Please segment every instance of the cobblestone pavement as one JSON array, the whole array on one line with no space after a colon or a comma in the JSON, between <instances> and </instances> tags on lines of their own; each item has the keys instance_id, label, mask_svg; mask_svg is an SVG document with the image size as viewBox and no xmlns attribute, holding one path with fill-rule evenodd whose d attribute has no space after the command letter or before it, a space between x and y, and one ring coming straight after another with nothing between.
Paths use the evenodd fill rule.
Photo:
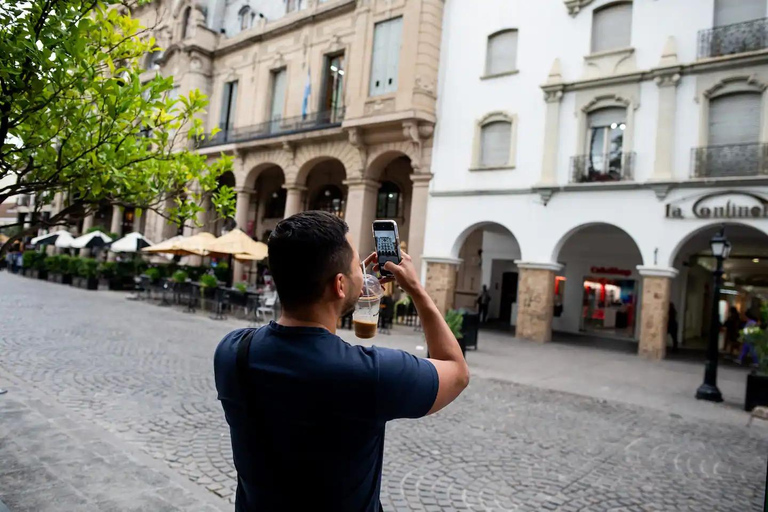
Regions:
<instances>
[{"instance_id":1,"label":"cobblestone pavement","mask_svg":"<svg viewBox=\"0 0 768 512\"><path fill-rule=\"evenodd\" d=\"M765 430L706 422L650 409L475 377L468 391L450 408L428 419L393 422L388 426L382 494L385 510L590 511L761 511L768 445ZM232 497L235 481L229 437L212 381L212 355L216 342L235 324L188 316L174 309L127 301L117 293L85 291L0 273L0 386L14 391L3 376L46 395L70 414L73 421L94 426L164 463L166 469L219 496L223 504ZM13 489L5 489L0 478L0 499L29 483L21 479ZM185 510L204 510L202 505L175 504ZM42 443L37 456L44 456L50 447ZM4 421L0 409L0 441ZM7 457L0 451L0 467Z\"/></svg>"}]
</instances>

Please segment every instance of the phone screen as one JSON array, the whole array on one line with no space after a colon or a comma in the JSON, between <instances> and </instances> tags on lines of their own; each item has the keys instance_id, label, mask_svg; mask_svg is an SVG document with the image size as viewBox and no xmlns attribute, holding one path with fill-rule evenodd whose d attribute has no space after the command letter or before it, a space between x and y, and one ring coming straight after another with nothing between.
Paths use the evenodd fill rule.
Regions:
<instances>
[{"instance_id":1,"label":"phone screen","mask_svg":"<svg viewBox=\"0 0 768 512\"><path fill-rule=\"evenodd\" d=\"M399 264L401 260L396 231L390 226L385 227L374 226L374 234L376 249L378 256L378 260L380 267L380 271L382 275L390 275L383 268L386 262L390 261L395 264Z\"/></svg>"}]
</instances>

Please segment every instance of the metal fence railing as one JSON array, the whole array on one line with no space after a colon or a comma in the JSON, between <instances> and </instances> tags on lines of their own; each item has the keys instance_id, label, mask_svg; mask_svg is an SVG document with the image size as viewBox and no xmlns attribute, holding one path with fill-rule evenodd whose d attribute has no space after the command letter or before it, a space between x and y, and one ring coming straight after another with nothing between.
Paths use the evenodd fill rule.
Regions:
<instances>
[{"instance_id":1,"label":"metal fence railing","mask_svg":"<svg viewBox=\"0 0 768 512\"><path fill-rule=\"evenodd\" d=\"M344 118L345 108L339 108L333 110L317 112L301 116L279 119L242 127L222 129L214 135L207 134L197 142L197 147L201 148L236 142L244 142L329 128L340 126Z\"/></svg>"},{"instance_id":2,"label":"metal fence railing","mask_svg":"<svg viewBox=\"0 0 768 512\"><path fill-rule=\"evenodd\" d=\"M760 50L768 47L768 18L760 19L702 30L698 34L698 58L706 58Z\"/></svg>"}]
</instances>

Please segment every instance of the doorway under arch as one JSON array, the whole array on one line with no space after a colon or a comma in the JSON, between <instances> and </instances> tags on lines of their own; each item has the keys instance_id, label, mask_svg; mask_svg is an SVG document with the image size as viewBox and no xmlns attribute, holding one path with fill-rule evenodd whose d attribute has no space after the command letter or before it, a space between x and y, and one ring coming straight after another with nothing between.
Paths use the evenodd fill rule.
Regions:
<instances>
[{"instance_id":1,"label":"doorway under arch","mask_svg":"<svg viewBox=\"0 0 768 512\"><path fill-rule=\"evenodd\" d=\"M626 231L608 223L593 223L575 227L561 238L554 251L553 258L564 267L556 276L554 305L553 330L568 333L584 333L594 337L638 340L639 328L641 278L636 267L643 264L642 254L635 241Z\"/></svg>"},{"instance_id":2,"label":"doorway under arch","mask_svg":"<svg viewBox=\"0 0 768 512\"><path fill-rule=\"evenodd\" d=\"M516 320L517 290L519 273L515 261L521 259L521 250L518 242L512 232L500 224L492 222L474 224L464 230L454 243L454 255L461 260L458 270L454 300L454 308L478 311L478 301L485 285L490 301L487 305L487 318L480 318L502 328L511 328Z\"/></svg>"},{"instance_id":3,"label":"doorway under arch","mask_svg":"<svg viewBox=\"0 0 768 512\"><path fill-rule=\"evenodd\" d=\"M761 306L768 301L768 234L754 227L738 223L716 223L695 230L683 237L672 254L672 266L678 270L679 274L672 284L671 301L677 313L678 323L677 335L682 348L705 349L710 333L712 312L713 272L716 266L716 260L712 255L709 242L715 234L723 230L732 247L730 255L724 262L723 286L718 301L719 320L721 325L732 325L728 319L732 307L738 315L739 327L746 321L748 313L759 319ZM720 348L727 352L735 349L737 332L734 324L729 331L728 327L723 327L720 333Z\"/></svg>"}]
</instances>

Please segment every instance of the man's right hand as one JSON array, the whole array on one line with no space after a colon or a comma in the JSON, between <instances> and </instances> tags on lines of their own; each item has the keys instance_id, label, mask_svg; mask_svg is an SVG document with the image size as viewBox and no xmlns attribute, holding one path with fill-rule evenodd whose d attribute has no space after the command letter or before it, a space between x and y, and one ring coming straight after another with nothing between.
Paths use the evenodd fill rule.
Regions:
<instances>
[{"instance_id":1,"label":"man's right hand","mask_svg":"<svg viewBox=\"0 0 768 512\"><path fill-rule=\"evenodd\" d=\"M394 275L396 281L401 288L408 294L412 296L422 289L419 277L413 264L412 259L407 253L401 251L402 258L400 263L396 265L392 262L385 262L384 269L390 272Z\"/></svg>"}]
</instances>

